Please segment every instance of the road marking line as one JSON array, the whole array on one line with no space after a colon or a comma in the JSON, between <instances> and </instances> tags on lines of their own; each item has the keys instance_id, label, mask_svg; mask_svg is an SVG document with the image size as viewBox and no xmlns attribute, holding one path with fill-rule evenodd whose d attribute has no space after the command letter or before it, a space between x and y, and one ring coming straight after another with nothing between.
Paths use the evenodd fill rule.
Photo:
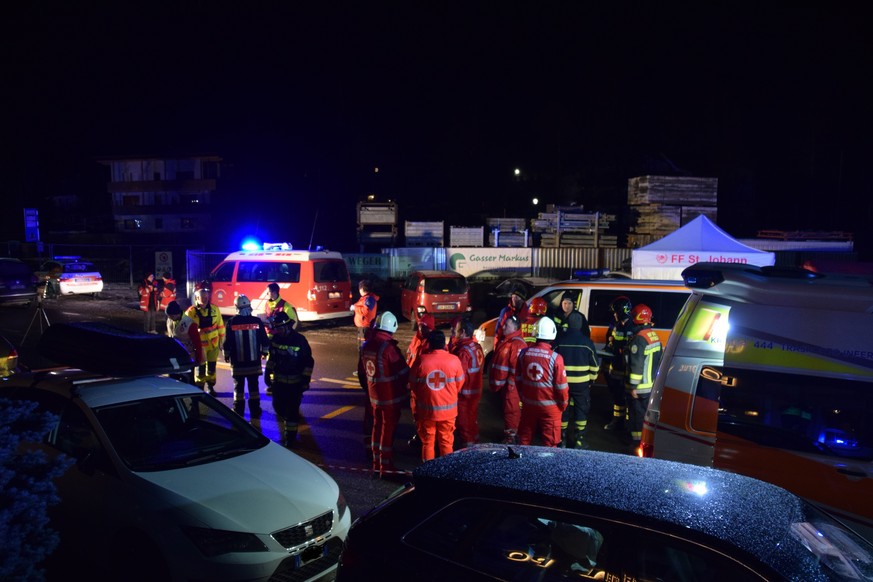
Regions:
<instances>
[{"instance_id":1,"label":"road marking line","mask_svg":"<svg viewBox=\"0 0 873 582\"><path fill-rule=\"evenodd\" d=\"M337 384L341 384L343 388L349 388L360 389L360 385L353 379L339 380L331 378L319 378L319 381Z\"/></svg>"},{"instance_id":2,"label":"road marking line","mask_svg":"<svg viewBox=\"0 0 873 582\"><path fill-rule=\"evenodd\" d=\"M354 406L344 406L329 413L320 417L321 420L333 418L358 407Z\"/></svg>"}]
</instances>

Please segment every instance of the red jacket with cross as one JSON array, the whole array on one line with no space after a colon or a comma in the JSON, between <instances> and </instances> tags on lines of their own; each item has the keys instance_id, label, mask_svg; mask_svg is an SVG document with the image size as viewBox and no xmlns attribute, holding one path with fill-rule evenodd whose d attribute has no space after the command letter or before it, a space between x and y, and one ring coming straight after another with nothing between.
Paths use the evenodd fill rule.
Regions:
<instances>
[{"instance_id":1,"label":"red jacket with cross","mask_svg":"<svg viewBox=\"0 0 873 582\"><path fill-rule=\"evenodd\" d=\"M458 395L465 378L464 369L458 357L451 354L444 349L439 349L424 352L417 358L410 372L409 385L413 395L416 420L449 420L457 417L458 405Z\"/></svg>"}]
</instances>

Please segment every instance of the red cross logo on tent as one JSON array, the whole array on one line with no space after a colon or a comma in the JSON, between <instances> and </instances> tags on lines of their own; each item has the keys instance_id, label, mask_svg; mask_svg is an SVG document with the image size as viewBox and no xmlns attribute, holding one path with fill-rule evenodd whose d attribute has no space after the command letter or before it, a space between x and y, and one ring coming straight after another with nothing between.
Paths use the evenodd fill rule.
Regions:
<instances>
[{"instance_id":1,"label":"red cross logo on tent","mask_svg":"<svg viewBox=\"0 0 873 582\"><path fill-rule=\"evenodd\" d=\"M528 365L525 371L525 373L528 379L535 382L538 382L542 380L544 376L544 370L539 364L534 362Z\"/></svg>"},{"instance_id":2,"label":"red cross logo on tent","mask_svg":"<svg viewBox=\"0 0 873 582\"><path fill-rule=\"evenodd\" d=\"M375 364L372 360L366 360L365 364L366 372L368 378L374 378L376 373Z\"/></svg>"},{"instance_id":3,"label":"red cross logo on tent","mask_svg":"<svg viewBox=\"0 0 873 582\"><path fill-rule=\"evenodd\" d=\"M446 385L447 381L446 375L440 370L434 370L428 374L426 379L426 383L429 389L436 391L443 389Z\"/></svg>"}]
</instances>

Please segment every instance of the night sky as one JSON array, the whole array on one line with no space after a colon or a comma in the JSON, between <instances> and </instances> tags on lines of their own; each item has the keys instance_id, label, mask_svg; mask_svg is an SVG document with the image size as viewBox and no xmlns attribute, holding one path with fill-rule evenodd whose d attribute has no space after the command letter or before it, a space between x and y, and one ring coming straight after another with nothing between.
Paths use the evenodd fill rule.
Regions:
<instances>
[{"instance_id":1,"label":"night sky","mask_svg":"<svg viewBox=\"0 0 873 582\"><path fill-rule=\"evenodd\" d=\"M617 212L626 200L627 179L644 173L719 177L719 226L738 237L753 236L758 229L853 231L862 253L870 246L873 194L867 170L873 157L872 8L864 2L690 4L583 2L226 3L219 2L75 3L21 2L5 10L2 40L5 151L0 187L11 208L0 225L5 239L20 238L21 207L45 205L47 197L66 193L104 199L107 174L94 160L106 156L213 154L225 159L220 193L237 218L228 230L254 229L263 237L305 244L312 238L342 251L354 246L355 203L369 193L398 202L402 220L445 220L447 224L478 226L489 216L532 217L531 195L545 203L580 204L592 211ZM515 166L523 170L523 182L512 179Z\"/></svg>"}]
</instances>

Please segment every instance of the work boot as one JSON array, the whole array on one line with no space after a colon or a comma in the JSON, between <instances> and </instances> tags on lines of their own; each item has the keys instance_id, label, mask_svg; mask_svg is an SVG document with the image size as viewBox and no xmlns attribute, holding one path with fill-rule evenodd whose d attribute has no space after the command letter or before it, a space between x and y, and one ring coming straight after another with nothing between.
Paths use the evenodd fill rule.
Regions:
<instances>
[{"instance_id":1,"label":"work boot","mask_svg":"<svg viewBox=\"0 0 873 582\"><path fill-rule=\"evenodd\" d=\"M418 435L414 434L407 442L408 446L413 449L421 449L421 441Z\"/></svg>"},{"instance_id":2,"label":"work boot","mask_svg":"<svg viewBox=\"0 0 873 582\"><path fill-rule=\"evenodd\" d=\"M233 410L238 414L243 417L245 410L245 402L243 401L236 401L236 399L233 403Z\"/></svg>"},{"instance_id":3,"label":"work boot","mask_svg":"<svg viewBox=\"0 0 873 582\"><path fill-rule=\"evenodd\" d=\"M567 431L565 430L561 430L560 437L560 439L558 443L558 448L567 448Z\"/></svg>"},{"instance_id":4,"label":"work boot","mask_svg":"<svg viewBox=\"0 0 873 582\"><path fill-rule=\"evenodd\" d=\"M604 426L604 430L609 431L621 431L625 430L625 423L623 419L619 417L614 417L608 424Z\"/></svg>"},{"instance_id":5,"label":"work boot","mask_svg":"<svg viewBox=\"0 0 873 582\"><path fill-rule=\"evenodd\" d=\"M260 399L249 399L249 405L250 413L252 417L261 417L262 411L260 403Z\"/></svg>"},{"instance_id":6,"label":"work boot","mask_svg":"<svg viewBox=\"0 0 873 582\"><path fill-rule=\"evenodd\" d=\"M216 392L214 388L214 384L208 384L206 385L207 389L207 392L212 396L216 396Z\"/></svg>"},{"instance_id":7,"label":"work boot","mask_svg":"<svg viewBox=\"0 0 873 582\"><path fill-rule=\"evenodd\" d=\"M285 430L282 445L290 449L296 448L297 442L298 444L297 438L298 434L296 430L291 431Z\"/></svg>"}]
</instances>

